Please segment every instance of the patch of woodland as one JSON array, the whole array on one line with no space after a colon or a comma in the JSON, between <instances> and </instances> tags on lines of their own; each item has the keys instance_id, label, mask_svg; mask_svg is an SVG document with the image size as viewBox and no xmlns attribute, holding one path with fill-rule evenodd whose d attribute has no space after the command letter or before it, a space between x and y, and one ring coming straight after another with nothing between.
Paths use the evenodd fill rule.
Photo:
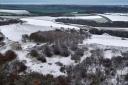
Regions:
<instances>
[{"instance_id":1,"label":"patch of woodland","mask_svg":"<svg viewBox=\"0 0 128 85\"><path fill-rule=\"evenodd\" d=\"M90 29L89 28L89 32L92 34L96 34L101 35L105 33L109 34L110 35L119 37L123 37L128 38L128 32L127 31L119 30L121 31L115 30L105 30L107 29L103 30L101 28L101 30L94 28ZM113 29L114 29L114 28L113 27ZM124 38L122 38L122 39L123 39Z\"/></svg>"},{"instance_id":2,"label":"patch of woodland","mask_svg":"<svg viewBox=\"0 0 128 85\"><path fill-rule=\"evenodd\" d=\"M2 19L4 20L0 20L0 26L5 25L13 24L18 23L22 23L24 22L18 19L4 19L6 20Z\"/></svg>"},{"instance_id":3,"label":"patch of woodland","mask_svg":"<svg viewBox=\"0 0 128 85\"><path fill-rule=\"evenodd\" d=\"M92 20L76 19L63 18L59 18L54 21L59 22L70 24L75 24L86 25L96 27L128 27L128 22L124 21L112 21L103 23Z\"/></svg>"},{"instance_id":4,"label":"patch of woodland","mask_svg":"<svg viewBox=\"0 0 128 85\"><path fill-rule=\"evenodd\" d=\"M110 85L115 83L111 82L112 79L115 78L116 82L117 80L117 85L119 84L122 85L127 85L128 81L127 83L127 75L119 74L121 75L117 74L118 69L119 70L122 70L123 72L123 68L127 67L128 61L127 52L123 53L122 52L122 56L113 56L112 59L104 58L103 51L104 50L98 49L94 50L91 51L91 55L92 56L88 57L80 63L74 66L75 65L71 66L73 65L69 66L66 66L64 70L68 73L68 77L72 80L71 83L71 85L87 85L85 84L90 85ZM116 76L118 75L118 77L115 77Z\"/></svg>"},{"instance_id":5,"label":"patch of woodland","mask_svg":"<svg viewBox=\"0 0 128 85\"><path fill-rule=\"evenodd\" d=\"M17 80L13 80L15 81L11 84L16 85L71 85L69 83L70 81L67 77L63 76L56 77L56 78L49 74L48 75L44 75L37 73L32 72L32 73L27 74L25 75L21 75ZM5 84L3 85L7 85L9 84Z\"/></svg>"},{"instance_id":6,"label":"patch of woodland","mask_svg":"<svg viewBox=\"0 0 128 85\"><path fill-rule=\"evenodd\" d=\"M41 32L41 31L33 33L28 37L26 39L30 38L30 40L38 43L45 43L45 44L40 46L40 44L38 47L38 45L34 47L30 50L30 56L37 58L37 60L42 61L43 63L47 62L46 57L54 57L52 56L57 55L61 57L67 57L71 56L71 59L77 61L75 62L80 61L81 57L84 55L84 51L85 51L88 49L84 46L79 46L83 41L85 39L89 38L91 35L87 32L86 31L81 29L82 30L76 30L72 29L66 30L57 29L55 30L49 31L45 31Z\"/></svg>"},{"instance_id":7,"label":"patch of woodland","mask_svg":"<svg viewBox=\"0 0 128 85\"><path fill-rule=\"evenodd\" d=\"M0 53L0 64L2 64L6 62L11 61L15 59L16 59L17 55L14 51L10 50L7 51L3 54Z\"/></svg>"}]
</instances>

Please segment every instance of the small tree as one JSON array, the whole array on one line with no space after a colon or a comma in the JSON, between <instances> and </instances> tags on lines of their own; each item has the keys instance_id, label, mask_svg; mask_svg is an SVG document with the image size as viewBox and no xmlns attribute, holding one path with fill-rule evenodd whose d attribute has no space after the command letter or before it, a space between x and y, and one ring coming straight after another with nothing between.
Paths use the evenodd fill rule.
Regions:
<instances>
[{"instance_id":1,"label":"small tree","mask_svg":"<svg viewBox=\"0 0 128 85\"><path fill-rule=\"evenodd\" d=\"M16 58L17 56L15 52L11 50L7 50L9 51L6 51L5 56L7 61L10 61Z\"/></svg>"},{"instance_id":2,"label":"small tree","mask_svg":"<svg viewBox=\"0 0 128 85\"><path fill-rule=\"evenodd\" d=\"M39 55L37 51L35 50L31 50L30 53L31 56L34 57L39 57Z\"/></svg>"}]
</instances>

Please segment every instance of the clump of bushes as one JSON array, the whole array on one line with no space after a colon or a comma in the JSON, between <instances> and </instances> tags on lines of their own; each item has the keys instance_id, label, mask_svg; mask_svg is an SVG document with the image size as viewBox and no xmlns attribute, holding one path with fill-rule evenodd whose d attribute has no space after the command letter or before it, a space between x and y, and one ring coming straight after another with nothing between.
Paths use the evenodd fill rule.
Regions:
<instances>
[{"instance_id":1,"label":"clump of bushes","mask_svg":"<svg viewBox=\"0 0 128 85\"><path fill-rule=\"evenodd\" d=\"M26 72L24 71L28 68L24 65L25 64L16 60L12 60L14 61L3 62L5 63L1 65L3 66L0 66L0 85L18 85L20 84L15 84L15 80L16 81L20 79L19 73L24 72Z\"/></svg>"},{"instance_id":2,"label":"clump of bushes","mask_svg":"<svg viewBox=\"0 0 128 85\"><path fill-rule=\"evenodd\" d=\"M36 42L40 42L44 43L49 42L47 43L52 43L56 41L62 41L66 40L67 43L68 39L70 41L74 41L75 42L83 40L85 38L85 34L87 37L87 33L85 32L84 31L86 30L83 30L84 33L81 33L81 30L76 30L78 31L71 29L73 30L68 29L70 30L61 30L57 31L59 30L47 31L40 31L33 33L29 36L29 39Z\"/></svg>"},{"instance_id":3,"label":"clump of bushes","mask_svg":"<svg viewBox=\"0 0 128 85\"><path fill-rule=\"evenodd\" d=\"M30 40L32 40L36 42L45 42L43 43L48 42L52 42L67 35L67 33L59 31L46 31L42 32L40 31L38 32L32 33L30 36Z\"/></svg>"},{"instance_id":4,"label":"clump of bushes","mask_svg":"<svg viewBox=\"0 0 128 85\"><path fill-rule=\"evenodd\" d=\"M74 53L71 57L71 59L77 61L75 62L79 61L84 54L84 50L79 48L79 50L78 48L75 52L74 50Z\"/></svg>"},{"instance_id":5,"label":"clump of bushes","mask_svg":"<svg viewBox=\"0 0 128 85\"><path fill-rule=\"evenodd\" d=\"M15 52L11 50L9 50L4 53L6 54L1 54L0 52L0 64L4 63L8 61L12 61L12 60L16 59L17 56Z\"/></svg>"},{"instance_id":6,"label":"clump of bushes","mask_svg":"<svg viewBox=\"0 0 128 85\"><path fill-rule=\"evenodd\" d=\"M36 59L40 61L43 63L47 62L46 58L43 56L41 56Z\"/></svg>"},{"instance_id":7,"label":"clump of bushes","mask_svg":"<svg viewBox=\"0 0 128 85\"><path fill-rule=\"evenodd\" d=\"M5 36L4 37L3 33L0 32L0 42L4 40Z\"/></svg>"},{"instance_id":8,"label":"clump of bushes","mask_svg":"<svg viewBox=\"0 0 128 85\"><path fill-rule=\"evenodd\" d=\"M29 36L27 34L23 34L25 35L22 35L22 42L27 42L29 40Z\"/></svg>"},{"instance_id":9,"label":"clump of bushes","mask_svg":"<svg viewBox=\"0 0 128 85\"><path fill-rule=\"evenodd\" d=\"M41 31L33 33L29 36L29 39L36 42L43 43L48 43L46 44L43 46L42 46L40 50L41 50L42 54L48 57L52 57L54 55L59 55L65 57L69 57L67 56L71 55L71 51L74 51L77 52L76 54L74 55L78 55L82 56L83 54L82 52L78 52L77 53L78 50L76 49L78 49L78 44L81 43L82 43L82 41L86 38L90 36L89 33L86 32L86 30L81 30L83 29L79 30L71 29L71 30L69 29L67 30L61 29L58 30L48 31L41 32ZM38 50L39 52L39 49L35 49ZM76 51L74 50L77 50L77 51ZM33 53L35 53L34 51Z\"/></svg>"},{"instance_id":10,"label":"clump of bushes","mask_svg":"<svg viewBox=\"0 0 128 85\"><path fill-rule=\"evenodd\" d=\"M58 76L60 77L55 78L51 75L45 75L47 76L37 73L29 73L31 74L24 75L19 78L21 79L16 80L14 83L14 84L19 85L69 85L69 81L67 77L63 76Z\"/></svg>"},{"instance_id":11,"label":"clump of bushes","mask_svg":"<svg viewBox=\"0 0 128 85\"><path fill-rule=\"evenodd\" d=\"M35 57L39 57L39 52L38 54L37 50L33 50L35 49L31 50L29 54L31 55L29 56Z\"/></svg>"},{"instance_id":12,"label":"clump of bushes","mask_svg":"<svg viewBox=\"0 0 128 85\"><path fill-rule=\"evenodd\" d=\"M13 50L22 50L21 44L17 42L12 42L14 43L10 43L12 44L10 45Z\"/></svg>"},{"instance_id":13,"label":"clump of bushes","mask_svg":"<svg viewBox=\"0 0 128 85\"><path fill-rule=\"evenodd\" d=\"M44 54L48 57L52 57L53 55L52 49L49 45L45 45L43 51Z\"/></svg>"},{"instance_id":14,"label":"clump of bushes","mask_svg":"<svg viewBox=\"0 0 128 85\"><path fill-rule=\"evenodd\" d=\"M5 20L1 20L0 22L0 26L3 25L13 24L18 23L22 23L24 22L18 19L7 19Z\"/></svg>"}]
</instances>

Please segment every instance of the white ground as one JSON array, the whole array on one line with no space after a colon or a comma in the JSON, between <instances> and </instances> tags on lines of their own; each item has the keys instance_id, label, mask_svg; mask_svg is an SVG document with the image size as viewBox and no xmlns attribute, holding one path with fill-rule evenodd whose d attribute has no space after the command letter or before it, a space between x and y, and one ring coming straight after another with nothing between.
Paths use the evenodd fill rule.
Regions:
<instances>
[{"instance_id":1,"label":"white ground","mask_svg":"<svg viewBox=\"0 0 128 85\"><path fill-rule=\"evenodd\" d=\"M30 14L28 11L24 10L10 10L4 9L0 9L0 12L5 13L9 13L21 15L22 14Z\"/></svg>"},{"instance_id":2,"label":"white ground","mask_svg":"<svg viewBox=\"0 0 128 85\"><path fill-rule=\"evenodd\" d=\"M21 24L11 24L13 25L8 25L0 26L0 31L7 37L9 37L7 38L13 41L21 41L22 35L24 34L28 34L28 35L34 32L41 31L53 30L49 27L37 26L33 25Z\"/></svg>"},{"instance_id":3,"label":"white ground","mask_svg":"<svg viewBox=\"0 0 128 85\"><path fill-rule=\"evenodd\" d=\"M52 21L44 20L34 19L30 18L32 19L28 18L24 18L20 20L26 21L26 24L29 24L39 26L44 26L48 27L59 28L64 27L62 28L69 29L67 28L72 29L74 28L75 29L80 29L77 27L68 25L60 24Z\"/></svg>"},{"instance_id":4,"label":"white ground","mask_svg":"<svg viewBox=\"0 0 128 85\"><path fill-rule=\"evenodd\" d=\"M16 52L18 55L18 59L21 61L26 60L26 66L28 66L28 70L26 71L31 72L31 71L38 72L44 74L53 74L55 77L61 75L66 75L66 73L64 73L60 72L60 66L56 65L55 63L59 61L60 62L64 64L62 65L73 65L74 63L74 61L72 61L70 56L68 57L63 57L55 56L52 58L47 58L47 63L42 63L31 57L27 56L28 51L27 50L32 47L36 45L35 43L29 43L31 42L23 43L22 44L21 40L23 34L28 34L28 35L33 32L39 31L43 31L52 30L56 28L60 28L62 27L66 29L67 28L73 29L71 28L79 29L79 28L74 26L61 24L57 23L52 21L52 17L51 19L47 19L49 18L47 17L46 16L44 20L43 17L36 17L30 18L30 17L28 18L22 18L22 20L27 21L23 24L16 24L10 25L0 26L0 30L9 40L13 41L17 41L21 43L23 50L19 51L16 51ZM124 47L128 47L128 39L124 40L123 41L120 37L116 37L108 35L93 35L92 38L84 41L84 45L89 44L98 44L108 46ZM109 58L111 59L115 54L110 50L106 51L105 52L105 58ZM2 48L1 47L0 52L3 52L2 53L9 49L11 49L8 44L10 43L10 42L6 40L6 43L9 43L4 47L6 48ZM84 55L81 60L82 62L87 56L88 58L91 54L88 52L86 52L87 55ZM90 17L94 19L96 17ZM119 54L120 56L120 53Z\"/></svg>"},{"instance_id":5,"label":"white ground","mask_svg":"<svg viewBox=\"0 0 128 85\"><path fill-rule=\"evenodd\" d=\"M86 40L85 39L84 44L97 44L101 45L110 46L123 47L128 47L128 39L124 40L123 41L120 37L116 37L108 35L92 35L91 39Z\"/></svg>"},{"instance_id":6,"label":"white ground","mask_svg":"<svg viewBox=\"0 0 128 85\"><path fill-rule=\"evenodd\" d=\"M26 61L25 65L28 67L27 72L37 72L41 73L45 75L47 74L51 74L56 77L60 75L66 75L66 73L64 73L60 72L60 66L59 66L54 63L59 62L60 62L64 65L69 65L74 64L74 61L70 59L72 58L69 56L70 57L65 57L55 56L51 58L45 58L47 59L47 63L43 63L39 61L35 60L37 59L32 58L27 55L28 53L28 49L31 48L37 44L33 43L29 43L31 42L23 43L21 41L23 33L24 34L28 34L28 35L34 32L40 31L44 31L53 30L53 29L62 27L66 29L68 28L73 29L71 28L80 29L77 27L68 25L60 24L54 22L47 19L49 18L45 17L45 19L41 18L40 20L39 17L34 17L32 18L23 18L22 20L26 21L25 23L21 24L16 24L0 26L0 31L8 38L7 40L6 38L5 43L6 41L6 46L0 49L0 52L4 53L7 50L12 49L10 45L13 41L17 41L21 44L23 49L19 51L14 50L16 51L14 52L16 52L18 56L18 60L23 61L25 60ZM12 41L8 41L8 40L9 39L10 40Z\"/></svg>"},{"instance_id":7,"label":"white ground","mask_svg":"<svg viewBox=\"0 0 128 85\"><path fill-rule=\"evenodd\" d=\"M104 58L112 59L111 58L113 57L122 56L121 52L117 51L113 52L113 50L105 50L104 53Z\"/></svg>"},{"instance_id":8,"label":"white ground","mask_svg":"<svg viewBox=\"0 0 128 85\"><path fill-rule=\"evenodd\" d=\"M128 27L125 28L121 27L123 28L119 27L94 27L100 30L111 30L115 31L113 30L120 31L128 31Z\"/></svg>"},{"instance_id":9,"label":"white ground","mask_svg":"<svg viewBox=\"0 0 128 85\"><path fill-rule=\"evenodd\" d=\"M106 17L110 19L112 21L128 21L128 15L123 16L118 14L101 14L101 15Z\"/></svg>"},{"instance_id":10,"label":"white ground","mask_svg":"<svg viewBox=\"0 0 128 85\"><path fill-rule=\"evenodd\" d=\"M91 15L89 16L79 16L67 17L58 17L61 18L68 18L75 19L79 19L92 20L97 19L101 19L102 17L98 15Z\"/></svg>"},{"instance_id":11,"label":"white ground","mask_svg":"<svg viewBox=\"0 0 128 85\"><path fill-rule=\"evenodd\" d=\"M60 20L62 18L75 19L88 20L90 20L102 23L107 22L107 20L102 17L98 15L89 15L91 16L87 15L89 16L79 16L67 17L58 17Z\"/></svg>"}]
</instances>

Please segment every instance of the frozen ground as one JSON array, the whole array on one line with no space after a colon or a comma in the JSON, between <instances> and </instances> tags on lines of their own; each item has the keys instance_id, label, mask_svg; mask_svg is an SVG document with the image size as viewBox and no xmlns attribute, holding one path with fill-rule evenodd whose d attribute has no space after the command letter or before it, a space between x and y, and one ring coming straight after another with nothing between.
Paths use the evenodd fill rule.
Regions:
<instances>
[{"instance_id":1,"label":"frozen ground","mask_svg":"<svg viewBox=\"0 0 128 85\"><path fill-rule=\"evenodd\" d=\"M36 45L37 44L29 42L25 43L22 43L21 41L23 33L24 34L28 34L28 35L34 32L41 31L45 31L52 30L56 28L60 28L62 27L66 29L66 28L73 29L71 28L80 29L77 27L68 25L60 24L53 22L47 19L49 18L45 17L45 19L39 19L39 17L35 18L37 17L30 18L30 17L28 18L23 18L22 20L26 21L25 23L21 24L16 24L0 26L0 30L8 39L4 42L6 42L6 46L5 47L0 49L0 50L3 54L6 50L13 49L10 46L13 41L16 41L20 43L23 49L19 51L15 50L15 52L16 52L18 56L18 60L22 61L26 61L25 65L28 67L27 72L37 72L41 73L45 75L47 74L51 74L55 76L56 77L60 75L66 75L66 73L64 73L60 72L60 68L62 68L55 63L58 62L59 62L63 64L64 65L69 65L74 64L74 61L70 59L72 58L70 56L68 57L64 57L56 56L51 58L47 58L47 63L43 63L27 55L29 53L28 50L32 48L32 47Z\"/></svg>"},{"instance_id":2,"label":"frozen ground","mask_svg":"<svg viewBox=\"0 0 128 85\"><path fill-rule=\"evenodd\" d=\"M101 15L106 17L110 19L112 21L128 21L128 15L124 15L116 14L101 14Z\"/></svg>"},{"instance_id":3,"label":"frozen ground","mask_svg":"<svg viewBox=\"0 0 128 85\"><path fill-rule=\"evenodd\" d=\"M111 30L115 31L113 30L118 31L128 31L128 27L123 27L125 28L121 27L123 28L119 27L94 27L100 30Z\"/></svg>"},{"instance_id":4,"label":"frozen ground","mask_svg":"<svg viewBox=\"0 0 128 85\"><path fill-rule=\"evenodd\" d=\"M37 44L29 42L25 43L22 43L21 40L23 34L28 34L28 35L32 33L37 31L41 31L54 30L56 28L60 28L62 27L66 29L68 28L73 29L71 28L79 29L79 28L75 26L62 24L54 22L53 19L55 18L51 17L50 18L48 17L31 17L27 18L23 18L20 20L26 21L25 23L21 24L14 24L10 25L0 26L0 30L8 39L12 41L16 41L20 42L21 45L23 49L19 51L15 51L18 55L18 59L21 61L25 60L27 62L25 63L28 68L28 70L26 71L31 72L31 71L38 72L44 74L53 74L55 77L61 75L66 75L66 73L64 73L60 72L60 66L57 65L56 62L60 62L64 65L74 65L74 61L73 60L72 61L70 55L69 57L65 57L55 56L51 58L45 58L47 59L47 63L42 63L31 57L27 55L28 53L28 49L31 48ZM102 45L107 46L124 47L128 47L128 39L122 40L122 38L118 37L111 36L106 34L102 35L92 35L92 37L90 39L84 40L83 45L90 44ZM120 55L120 52L114 53L113 54L112 50L108 50L104 52L104 57L107 58L111 59L113 56ZM11 49L8 44L11 42L7 41L6 40L6 45L4 49L0 49L1 52L4 52L6 50ZM78 17L80 18L87 19L102 18L99 16L91 16L87 17ZM81 62L85 59L91 55L90 52L85 52L86 56L85 54L81 59ZM120 30L122 29L124 28L120 28Z\"/></svg>"},{"instance_id":5,"label":"frozen ground","mask_svg":"<svg viewBox=\"0 0 128 85\"><path fill-rule=\"evenodd\" d=\"M91 16L87 15L89 16L79 16L67 17L59 17L57 18L62 18L75 19L88 20L93 20L94 21L104 23L102 22L107 22L107 20L102 17L98 15L89 15Z\"/></svg>"},{"instance_id":6,"label":"frozen ground","mask_svg":"<svg viewBox=\"0 0 128 85\"><path fill-rule=\"evenodd\" d=\"M87 19L92 20L97 19L101 19L102 17L98 15L91 15L89 16L79 16L67 17L58 17L61 18L65 18L78 19L85 19L86 20Z\"/></svg>"},{"instance_id":7,"label":"frozen ground","mask_svg":"<svg viewBox=\"0 0 128 85\"><path fill-rule=\"evenodd\" d=\"M124 40L121 39L123 38L117 37L116 37L104 34L105 35L92 35L91 39L85 40L84 43L87 44L96 44L108 46L122 47L128 47L128 39Z\"/></svg>"},{"instance_id":8,"label":"frozen ground","mask_svg":"<svg viewBox=\"0 0 128 85\"><path fill-rule=\"evenodd\" d=\"M39 26L43 26L57 28L62 28L69 29L67 28L72 29L79 29L79 28L74 26L62 24L61 24L51 21L41 19L43 20L35 19L30 18L32 19L28 18L22 18L24 19L20 19L27 22L25 23L28 24Z\"/></svg>"},{"instance_id":9,"label":"frozen ground","mask_svg":"<svg viewBox=\"0 0 128 85\"><path fill-rule=\"evenodd\" d=\"M0 12L3 13L10 13L19 15L26 14L30 14L28 11L24 10L10 10L4 9L0 9Z\"/></svg>"},{"instance_id":10,"label":"frozen ground","mask_svg":"<svg viewBox=\"0 0 128 85\"><path fill-rule=\"evenodd\" d=\"M16 41L21 41L22 35L24 34L28 34L28 35L34 32L41 31L53 30L49 27L37 26L33 25L23 24L11 24L13 25L8 25L0 26L0 31L7 37L8 37L9 40Z\"/></svg>"}]
</instances>

